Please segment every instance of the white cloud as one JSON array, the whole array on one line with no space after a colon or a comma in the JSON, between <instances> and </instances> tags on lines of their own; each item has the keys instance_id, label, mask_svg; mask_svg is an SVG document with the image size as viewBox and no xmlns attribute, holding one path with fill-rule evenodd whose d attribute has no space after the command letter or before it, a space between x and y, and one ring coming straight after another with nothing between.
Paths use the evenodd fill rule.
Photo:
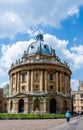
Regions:
<instances>
[{"instance_id":1,"label":"white cloud","mask_svg":"<svg viewBox=\"0 0 83 130\"><path fill-rule=\"evenodd\" d=\"M68 49L64 50L65 57L68 61L71 67L72 71L75 71L76 69L83 68L83 53L82 49L83 51L83 46L82 45L78 45L80 46L72 47L71 48L69 51Z\"/></svg>"},{"instance_id":2,"label":"white cloud","mask_svg":"<svg viewBox=\"0 0 83 130\"><path fill-rule=\"evenodd\" d=\"M12 62L16 62L14 61L20 58L21 58L22 54L23 56L23 51L27 49L28 45L33 41L32 39L29 41L25 41L21 42L21 41L14 44L10 46L11 45L3 45L1 51L2 49L2 54L3 54L0 60L1 63L0 66L3 66L5 68L9 68Z\"/></svg>"},{"instance_id":3,"label":"white cloud","mask_svg":"<svg viewBox=\"0 0 83 130\"><path fill-rule=\"evenodd\" d=\"M9 46L11 45L4 45L3 43L2 47L1 52L2 50L2 56L0 58L0 81L1 79L0 83L2 80L2 83L4 78L4 82L7 78L8 80L8 71L12 63L15 63L17 59L18 61L19 57L21 60L21 58L25 49L26 51L28 46L33 40L32 38L30 41L26 41L20 42L22 41L12 44L14 45Z\"/></svg>"},{"instance_id":4,"label":"white cloud","mask_svg":"<svg viewBox=\"0 0 83 130\"><path fill-rule=\"evenodd\" d=\"M5 76L5 74L4 70L0 67L0 78Z\"/></svg>"},{"instance_id":5,"label":"white cloud","mask_svg":"<svg viewBox=\"0 0 83 130\"><path fill-rule=\"evenodd\" d=\"M79 55L83 55L83 46L81 45L74 47L71 48L71 52L72 51L78 54Z\"/></svg>"},{"instance_id":6,"label":"white cloud","mask_svg":"<svg viewBox=\"0 0 83 130\"><path fill-rule=\"evenodd\" d=\"M78 15L79 13L79 6L82 5L83 5L83 1L81 0L77 1L79 0L74 1L70 0L63 0L63 2L61 2L61 0L52 1L48 0L44 0L40 1L36 0L17 0L12 1L10 0L1 0L0 3L0 36L5 36L10 35L10 36L15 34L20 31L26 31L27 29L28 28L32 26L32 27L36 28L37 25L41 23L42 24L49 25L57 28L61 26L61 21L65 19L70 15L74 15L74 14Z\"/></svg>"},{"instance_id":7,"label":"white cloud","mask_svg":"<svg viewBox=\"0 0 83 130\"><path fill-rule=\"evenodd\" d=\"M16 32L21 31L24 29L24 26L22 22L20 17L18 16L19 15L13 12L4 12L3 15L1 11L0 16L0 29L1 33L0 36L2 36L2 38L4 33L4 36L7 36L11 34L11 36L16 33Z\"/></svg>"},{"instance_id":8,"label":"white cloud","mask_svg":"<svg viewBox=\"0 0 83 130\"><path fill-rule=\"evenodd\" d=\"M9 82L2 82L4 83L0 83L0 88L2 88L7 84L9 84Z\"/></svg>"},{"instance_id":9,"label":"white cloud","mask_svg":"<svg viewBox=\"0 0 83 130\"><path fill-rule=\"evenodd\" d=\"M79 80L75 79L71 79L71 85L72 91L77 91L79 86Z\"/></svg>"},{"instance_id":10,"label":"white cloud","mask_svg":"<svg viewBox=\"0 0 83 130\"><path fill-rule=\"evenodd\" d=\"M79 15L79 9L75 7L76 8L71 8L68 13L68 15L72 16L75 15L78 17Z\"/></svg>"},{"instance_id":11,"label":"white cloud","mask_svg":"<svg viewBox=\"0 0 83 130\"><path fill-rule=\"evenodd\" d=\"M48 34L45 35L45 40L50 43L51 43L52 48L56 48L55 49L57 56L59 56L62 61L66 61L65 60L67 61L69 65L73 72L74 71L77 69L82 68L83 68L83 53L82 49L83 51L83 46L81 45L74 47L73 47L69 50L67 49L68 41L64 40L61 40L52 35Z\"/></svg>"},{"instance_id":12,"label":"white cloud","mask_svg":"<svg viewBox=\"0 0 83 130\"><path fill-rule=\"evenodd\" d=\"M75 36L73 40L74 42L78 40L77 39Z\"/></svg>"}]
</instances>

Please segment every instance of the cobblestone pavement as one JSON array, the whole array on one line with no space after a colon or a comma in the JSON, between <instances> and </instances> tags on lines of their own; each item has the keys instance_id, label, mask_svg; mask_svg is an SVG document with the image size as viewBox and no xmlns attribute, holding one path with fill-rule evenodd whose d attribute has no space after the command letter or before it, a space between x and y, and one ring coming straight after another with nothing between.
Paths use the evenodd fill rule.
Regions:
<instances>
[{"instance_id":1,"label":"cobblestone pavement","mask_svg":"<svg viewBox=\"0 0 83 130\"><path fill-rule=\"evenodd\" d=\"M47 130L49 128L56 126L60 124L63 124L65 121L65 119L50 119L44 120L46 119L42 119L40 120L0 120L0 130Z\"/></svg>"},{"instance_id":2,"label":"cobblestone pavement","mask_svg":"<svg viewBox=\"0 0 83 130\"><path fill-rule=\"evenodd\" d=\"M33 119L29 120L0 120L0 130L53 130L58 129L56 128L60 126L61 127L67 124L66 119L44 119L38 120L40 119L36 120L31 120ZM80 116L76 117L75 117L70 120L72 121L76 119L80 118Z\"/></svg>"}]
</instances>

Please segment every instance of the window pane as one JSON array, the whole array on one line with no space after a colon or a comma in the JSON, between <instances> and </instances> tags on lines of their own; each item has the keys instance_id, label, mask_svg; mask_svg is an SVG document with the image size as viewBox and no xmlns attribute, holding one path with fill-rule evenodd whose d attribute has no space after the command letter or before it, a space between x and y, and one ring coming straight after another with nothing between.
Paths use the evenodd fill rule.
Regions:
<instances>
[{"instance_id":1,"label":"window pane","mask_svg":"<svg viewBox=\"0 0 83 130\"><path fill-rule=\"evenodd\" d=\"M26 75L24 74L22 74L22 81L26 81Z\"/></svg>"},{"instance_id":2,"label":"window pane","mask_svg":"<svg viewBox=\"0 0 83 130\"><path fill-rule=\"evenodd\" d=\"M53 80L53 74L50 74L50 80Z\"/></svg>"},{"instance_id":3,"label":"window pane","mask_svg":"<svg viewBox=\"0 0 83 130\"><path fill-rule=\"evenodd\" d=\"M83 98L83 94L79 95Z\"/></svg>"},{"instance_id":4,"label":"window pane","mask_svg":"<svg viewBox=\"0 0 83 130\"><path fill-rule=\"evenodd\" d=\"M53 86L50 86L50 89L53 90Z\"/></svg>"}]
</instances>

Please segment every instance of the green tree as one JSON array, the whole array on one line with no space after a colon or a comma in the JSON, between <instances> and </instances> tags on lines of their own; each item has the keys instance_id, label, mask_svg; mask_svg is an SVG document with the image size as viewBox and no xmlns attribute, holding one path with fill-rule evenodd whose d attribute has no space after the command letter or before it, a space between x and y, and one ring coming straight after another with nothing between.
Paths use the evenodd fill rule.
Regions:
<instances>
[{"instance_id":1,"label":"green tree","mask_svg":"<svg viewBox=\"0 0 83 130\"><path fill-rule=\"evenodd\" d=\"M8 83L2 88L4 88L3 93L4 96L8 96L9 94L9 84Z\"/></svg>"}]
</instances>

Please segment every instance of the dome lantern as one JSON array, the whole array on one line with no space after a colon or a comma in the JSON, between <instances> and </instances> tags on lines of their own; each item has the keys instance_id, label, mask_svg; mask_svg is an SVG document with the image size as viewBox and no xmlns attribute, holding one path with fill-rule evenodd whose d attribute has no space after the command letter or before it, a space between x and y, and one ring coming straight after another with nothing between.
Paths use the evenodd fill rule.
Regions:
<instances>
[{"instance_id":1,"label":"dome lantern","mask_svg":"<svg viewBox=\"0 0 83 130\"><path fill-rule=\"evenodd\" d=\"M39 33L36 37L37 40L43 41L43 34Z\"/></svg>"}]
</instances>

